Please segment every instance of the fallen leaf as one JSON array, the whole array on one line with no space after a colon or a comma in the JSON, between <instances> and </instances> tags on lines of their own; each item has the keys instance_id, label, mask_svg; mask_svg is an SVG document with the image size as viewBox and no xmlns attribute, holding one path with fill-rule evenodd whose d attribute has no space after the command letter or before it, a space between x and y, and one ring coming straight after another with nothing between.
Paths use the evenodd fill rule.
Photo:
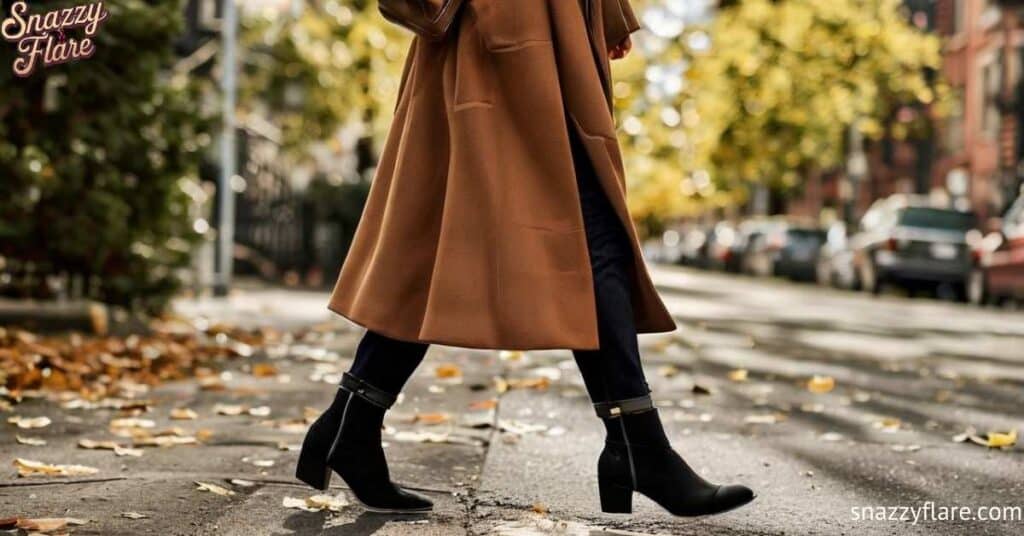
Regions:
<instances>
[{"instance_id":1,"label":"fallen leaf","mask_svg":"<svg viewBox=\"0 0 1024 536\"><path fill-rule=\"evenodd\" d=\"M311 512L326 511L340 512L345 507L350 504L343 494L334 496L324 495L315 495L305 499L291 497L285 496L282 501L282 506L286 508L298 509Z\"/></svg>"},{"instance_id":2,"label":"fallen leaf","mask_svg":"<svg viewBox=\"0 0 1024 536\"><path fill-rule=\"evenodd\" d=\"M149 518L150 516L138 512L130 511L121 513L121 517L136 520Z\"/></svg>"},{"instance_id":3,"label":"fallen leaf","mask_svg":"<svg viewBox=\"0 0 1024 536\"><path fill-rule=\"evenodd\" d=\"M17 468L19 476L23 477L38 476L83 476L97 474L99 470L91 467L80 465L72 465L50 464L42 462L20 458L14 460L13 465Z\"/></svg>"},{"instance_id":4,"label":"fallen leaf","mask_svg":"<svg viewBox=\"0 0 1024 536\"><path fill-rule=\"evenodd\" d=\"M278 369L273 365L269 363L258 363L252 366L252 372L253 376L258 377L270 377L277 376L279 373Z\"/></svg>"},{"instance_id":5,"label":"fallen leaf","mask_svg":"<svg viewBox=\"0 0 1024 536\"><path fill-rule=\"evenodd\" d=\"M433 413L420 413L415 415L412 419L411 423L419 423L429 425L436 425L445 423L451 421L451 417L448 413L435 412Z\"/></svg>"},{"instance_id":6,"label":"fallen leaf","mask_svg":"<svg viewBox=\"0 0 1024 536\"><path fill-rule=\"evenodd\" d=\"M257 407L249 408L246 413L251 416L260 417L268 417L271 413L271 408L268 406L259 406Z\"/></svg>"},{"instance_id":7,"label":"fallen leaf","mask_svg":"<svg viewBox=\"0 0 1024 536\"><path fill-rule=\"evenodd\" d=\"M542 432L548 429L547 425L527 423L521 421L513 420L499 419L497 423L497 427L500 431L517 435L525 435L525 434Z\"/></svg>"},{"instance_id":8,"label":"fallen leaf","mask_svg":"<svg viewBox=\"0 0 1024 536\"><path fill-rule=\"evenodd\" d=\"M113 429L120 428L144 428L146 429L155 427L155 423L153 420L137 418L119 418L111 421L109 426Z\"/></svg>"},{"instance_id":9,"label":"fallen leaf","mask_svg":"<svg viewBox=\"0 0 1024 536\"><path fill-rule=\"evenodd\" d=\"M43 446L47 444L47 441L42 439L27 437L17 435L15 436L17 443L32 446Z\"/></svg>"},{"instance_id":10,"label":"fallen leaf","mask_svg":"<svg viewBox=\"0 0 1024 536\"><path fill-rule=\"evenodd\" d=\"M460 445L479 446L486 444L485 441L477 438L447 433L436 433L424 431L400 431L395 433L393 437L395 441L421 443L456 444Z\"/></svg>"},{"instance_id":11,"label":"fallen leaf","mask_svg":"<svg viewBox=\"0 0 1024 536\"><path fill-rule=\"evenodd\" d=\"M534 513L541 514L547 514L549 511L547 507L541 503L534 503L531 508Z\"/></svg>"},{"instance_id":12,"label":"fallen leaf","mask_svg":"<svg viewBox=\"0 0 1024 536\"><path fill-rule=\"evenodd\" d=\"M114 441L96 441L88 439L83 439L78 442L79 447L87 449L95 449L112 450L118 456L128 456L139 457L143 454L142 450L123 446Z\"/></svg>"},{"instance_id":13,"label":"fallen leaf","mask_svg":"<svg viewBox=\"0 0 1024 536\"><path fill-rule=\"evenodd\" d=\"M772 414L749 415L744 418L744 422L748 424L776 424L785 420L786 420L787 416L781 413L770 413Z\"/></svg>"},{"instance_id":14,"label":"fallen leaf","mask_svg":"<svg viewBox=\"0 0 1024 536\"><path fill-rule=\"evenodd\" d=\"M72 518L18 518L15 527L27 531L47 533L56 531L67 528L69 526L78 526L86 524L87 520Z\"/></svg>"},{"instance_id":15,"label":"fallen leaf","mask_svg":"<svg viewBox=\"0 0 1024 536\"><path fill-rule=\"evenodd\" d=\"M146 447L150 446L157 447L166 447L186 445L194 445L199 443L198 439L193 436L163 435L156 435L152 436L141 436L133 439L133 447Z\"/></svg>"},{"instance_id":16,"label":"fallen leaf","mask_svg":"<svg viewBox=\"0 0 1024 536\"><path fill-rule=\"evenodd\" d=\"M31 429L42 428L50 425L52 421L50 418L44 416L32 418L17 416L12 416L7 419L8 423L16 425L19 429Z\"/></svg>"},{"instance_id":17,"label":"fallen leaf","mask_svg":"<svg viewBox=\"0 0 1024 536\"><path fill-rule=\"evenodd\" d=\"M748 380L748 370L744 369L736 369L728 372L728 378L735 382L744 382Z\"/></svg>"},{"instance_id":18,"label":"fallen leaf","mask_svg":"<svg viewBox=\"0 0 1024 536\"><path fill-rule=\"evenodd\" d=\"M806 386L809 391L813 393L820 394L831 392L835 387L835 379L830 376L823 376L815 375L808 381Z\"/></svg>"},{"instance_id":19,"label":"fallen leaf","mask_svg":"<svg viewBox=\"0 0 1024 536\"><path fill-rule=\"evenodd\" d=\"M497 408L498 403L497 399L489 399L487 400L475 401L469 404L469 409L478 411L481 410L488 410Z\"/></svg>"},{"instance_id":20,"label":"fallen leaf","mask_svg":"<svg viewBox=\"0 0 1024 536\"><path fill-rule=\"evenodd\" d=\"M217 404L213 407L215 414L230 416L238 416L244 413L249 409L243 405Z\"/></svg>"},{"instance_id":21,"label":"fallen leaf","mask_svg":"<svg viewBox=\"0 0 1024 536\"><path fill-rule=\"evenodd\" d=\"M194 482L197 486L197 490L210 492L218 495L225 496L231 496L235 495L235 492L221 486L214 484L196 481Z\"/></svg>"},{"instance_id":22,"label":"fallen leaf","mask_svg":"<svg viewBox=\"0 0 1024 536\"><path fill-rule=\"evenodd\" d=\"M551 381L549 377L535 377L537 378L511 379L507 380L508 389L526 389L545 390L549 388Z\"/></svg>"},{"instance_id":23,"label":"fallen leaf","mask_svg":"<svg viewBox=\"0 0 1024 536\"><path fill-rule=\"evenodd\" d=\"M1016 444L1018 435L1017 430L1013 430L1007 433L997 432L989 432L987 435L987 446L991 448L996 448L1011 447Z\"/></svg>"},{"instance_id":24,"label":"fallen leaf","mask_svg":"<svg viewBox=\"0 0 1024 536\"><path fill-rule=\"evenodd\" d=\"M187 408L173 408L170 413L170 418L173 420L194 420L198 418L198 414L194 410Z\"/></svg>"},{"instance_id":25,"label":"fallen leaf","mask_svg":"<svg viewBox=\"0 0 1024 536\"><path fill-rule=\"evenodd\" d=\"M451 363L444 363L438 365L435 369L435 374L437 378L454 378L462 376L462 370L458 365Z\"/></svg>"}]
</instances>

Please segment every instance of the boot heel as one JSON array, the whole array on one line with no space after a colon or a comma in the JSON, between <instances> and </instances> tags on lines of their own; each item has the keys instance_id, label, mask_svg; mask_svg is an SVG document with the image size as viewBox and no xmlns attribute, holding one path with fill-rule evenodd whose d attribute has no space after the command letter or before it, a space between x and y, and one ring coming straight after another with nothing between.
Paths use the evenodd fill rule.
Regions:
<instances>
[{"instance_id":1,"label":"boot heel","mask_svg":"<svg viewBox=\"0 0 1024 536\"><path fill-rule=\"evenodd\" d=\"M599 480L599 489L601 508L604 513L632 513L632 497L633 491L630 487L618 485Z\"/></svg>"},{"instance_id":2,"label":"boot heel","mask_svg":"<svg viewBox=\"0 0 1024 536\"><path fill-rule=\"evenodd\" d=\"M326 456L322 453L318 456L304 447L300 453L295 475L298 479L312 487L319 490L328 490L332 474L332 469L326 464Z\"/></svg>"}]
</instances>

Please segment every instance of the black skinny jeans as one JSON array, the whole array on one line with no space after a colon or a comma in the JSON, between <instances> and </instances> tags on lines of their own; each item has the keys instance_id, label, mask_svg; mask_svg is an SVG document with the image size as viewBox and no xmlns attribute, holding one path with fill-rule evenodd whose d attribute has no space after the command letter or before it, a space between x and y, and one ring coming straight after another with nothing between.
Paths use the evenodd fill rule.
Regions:
<instances>
[{"instance_id":1,"label":"black skinny jeans","mask_svg":"<svg viewBox=\"0 0 1024 536\"><path fill-rule=\"evenodd\" d=\"M569 121L569 132L594 283L600 350L574 350L574 356L591 400L595 402L618 400L644 396L650 393L641 365L631 299L633 252L624 228L602 188L590 159L582 146L575 130ZM428 348L428 344L395 340L369 330L359 344L350 373L387 392L397 394L422 361Z\"/></svg>"}]
</instances>

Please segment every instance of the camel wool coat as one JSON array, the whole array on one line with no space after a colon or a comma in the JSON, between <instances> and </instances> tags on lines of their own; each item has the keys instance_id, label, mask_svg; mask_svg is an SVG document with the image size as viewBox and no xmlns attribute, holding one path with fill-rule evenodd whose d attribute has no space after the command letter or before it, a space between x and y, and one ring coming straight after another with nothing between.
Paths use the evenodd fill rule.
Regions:
<instances>
[{"instance_id":1,"label":"camel wool coat","mask_svg":"<svg viewBox=\"0 0 1024 536\"><path fill-rule=\"evenodd\" d=\"M441 43L415 38L406 62L394 118L358 229L330 300L329 309L364 327L395 339L476 348L505 349L598 349L599 341L593 282L567 128L577 129L605 190L634 247L632 304L638 333L670 331L676 327L655 289L641 255L636 231L627 211L624 172L612 114L608 49L640 27L627 0L468 0L453 32Z\"/></svg>"}]
</instances>

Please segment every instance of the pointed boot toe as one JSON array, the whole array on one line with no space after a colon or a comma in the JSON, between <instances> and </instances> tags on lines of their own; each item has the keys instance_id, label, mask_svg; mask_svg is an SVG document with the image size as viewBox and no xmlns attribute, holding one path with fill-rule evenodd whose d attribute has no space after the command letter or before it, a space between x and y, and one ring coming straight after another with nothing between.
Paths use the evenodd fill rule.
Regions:
<instances>
[{"instance_id":1,"label":"pointed boot toe","mask_svg":"<svg viewBox=\"0 0 1024 536\"><path fill-rule=\"evenodd\" d=\"M750 488L740 485L721 485L716 491L712 503L715 508L715 513L722 513L740 507L749 503L755 498L755 494Z\"/></svg>"}]
</instances>

